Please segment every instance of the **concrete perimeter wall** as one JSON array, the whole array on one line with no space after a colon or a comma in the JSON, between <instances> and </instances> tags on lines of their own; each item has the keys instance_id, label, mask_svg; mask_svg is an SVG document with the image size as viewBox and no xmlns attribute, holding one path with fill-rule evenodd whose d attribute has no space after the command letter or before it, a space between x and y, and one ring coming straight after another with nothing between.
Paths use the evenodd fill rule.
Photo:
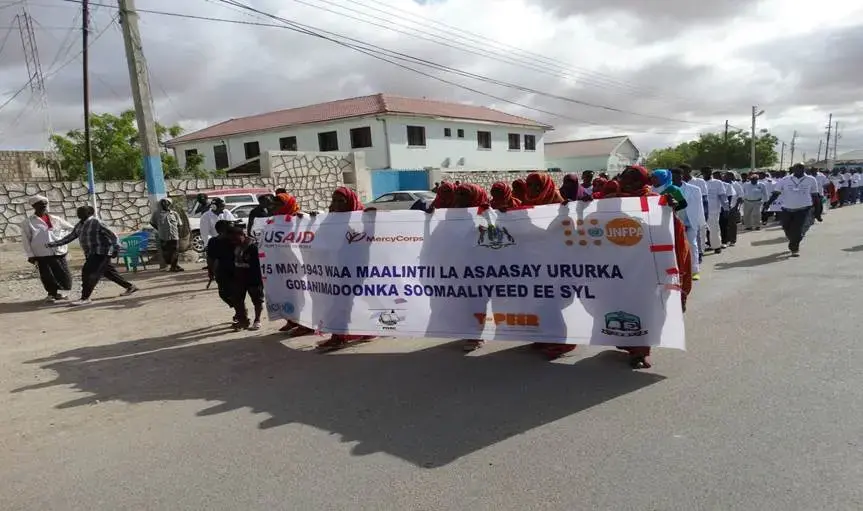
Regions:
<instances>
[{"instance_id":1,"label":"concrete perimeter wall","mask_svg":"<svg viewBox=\"0 0 863 511\"><path fill-rule=\"evenodd\" d=\"M369 180L363 153L335 153L270 152L262 156L262 174L257 176L180 180L168 180L166 184L170 196L183 196L205 190L255 187L271 189L284 187L297 197L304 210L323 210L328 207L333 189L347 182L356 188L358 181L361 188ZM4 179L0 184L0 241L20 241L20 225L30 211L27 198L37 194L49 197L51 213L65 216L73 224L76 220L75 210L79 206L89 204L87 185L81 182L10 182ZM120 232L136 231L149 222L150 212L144 181L96 182L96 191L101 217L108 225Z\"/></svg>"}]
</instances>

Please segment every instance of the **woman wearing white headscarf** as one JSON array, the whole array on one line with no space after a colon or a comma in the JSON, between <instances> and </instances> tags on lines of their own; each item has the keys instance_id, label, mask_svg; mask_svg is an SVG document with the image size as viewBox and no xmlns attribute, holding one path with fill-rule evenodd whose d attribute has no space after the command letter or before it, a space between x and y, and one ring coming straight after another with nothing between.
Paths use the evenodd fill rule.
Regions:
<instances>
[{"instance_id":1,"label":"woman wearing white headscarf","mask_svg":"<svg viewBox=\"0 0 863 511\"><path fill-rule=\"evenodd\" d=\"M22 243L29 263L37 265L42 283L48 294L47 300L51 302L68 299L60 291L71 291L71 276L66 259L67 247L63 246L51 248L45 246L49 243L60 239L73 230L74 226L61 217L48 213L48 198L37 195L29 198L28 203L33 209L33 213L24 220L21 225Z\"/></svg>"}]
</instances>

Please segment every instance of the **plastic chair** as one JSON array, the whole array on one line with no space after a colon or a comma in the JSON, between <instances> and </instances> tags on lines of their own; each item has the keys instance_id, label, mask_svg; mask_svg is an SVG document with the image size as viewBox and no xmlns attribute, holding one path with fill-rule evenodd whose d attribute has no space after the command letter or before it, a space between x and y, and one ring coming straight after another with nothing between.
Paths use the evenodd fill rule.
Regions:
<instances>
[{"instance_id":1,"label":"plastic chair","mask_svg":"<svg viewBox=\"0 0 863 511\"><path fill-rule=\"evenodd\" d=\"M121 249L118 257L123 258L126 270L137 271L139 263L145 269L147 269L146 264L144 261L143 255L147 250L149 239L149 232L141 231L121 239L120 241Z\"/></svg>"}]
</instances>

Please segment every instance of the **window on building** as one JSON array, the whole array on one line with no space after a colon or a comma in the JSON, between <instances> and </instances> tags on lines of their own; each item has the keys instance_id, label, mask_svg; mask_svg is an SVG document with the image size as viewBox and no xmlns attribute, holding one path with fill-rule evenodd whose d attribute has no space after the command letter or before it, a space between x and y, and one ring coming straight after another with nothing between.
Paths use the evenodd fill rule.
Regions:
<instances>
[{"instance_id":1,"label":"window on building","mask_svg":"<svg viewBox=\"0 0 863 511\"><path fill-rule=\"evenodd\" d=\"M521 150L521 138L520 134L513 133L508 134L509 148L511 150Z\"/></svg>"},{"instance_id":2,"label":"window on building","mask_svg":"<svg viewBox=\"0 0 863 511\"><path fill-rule=\"evenodd\" d=\"M458 129L457 132L457 137L460 138L464 138L465 136L465 134L464 129Z\"/></svg>"},{"instance_id":3,"label":"window on building","mask_svg":"<svg viewBox=\"0 0 863 511\"><path fill-rule=\"evenodd\" d=\"M536 139L535 135L529 135L527 133L524 137L524 149L527 151L536 151Z\"/></svg>"},{"instance_id":4,"label":"window on building","mask_svg":"<svg viewBox=\"0 0 863 511\"><path fill-rule=\"evenodd\" d=\"M288 137L283 137L279 139L279 144L280 150L285 151L297 151L297 136L290 136Z\"/></svg>"},{"instance_id":5,"label":"window on building","mask_svg":"<svg viewBox=\"0 0 863 511\"><path fill-rule=\"evenodd\" d=\"M189 149L184 151L184 156L186 161L187 161L192 157L198 154L198 153L197 149Z\"/></svg>"},{"instance_id":6,"label":"window on building","mask_svg":"<svg viewBox=\"0 0 863 511\"><path fill-rule=\"evenodd\" d=\"M444 128L444 137L446 137L448 138L452 136L451 129L449 128Z\"/></svg>"},{"instance_id":7,"label":"window on building","mask_svg":"<svg viewBox=\"0 0 863 511\"><path fill-rule=\"evenodd\" d=\"M215 164L217 170L225 169L229 167L229 162L227 150L227 146L225 144L221 144L213 147Z\"/></svg>"},{"instance_id":8,"label":"window on building","mask_svg":"<svg viewBox=\"0 0 863 511\"><path fill-rule=\"evenodd\" d=\"M407 139L409 147L426 147L426 140L425 127L419 126L407 126Z\"/></svg>"},{"instance_id":9,"label":"window on building","mask_svg":"<svg viewBox=\"0 0 863 511\"><path fill-rule=\"evenodd\" d=\"M492 145L491 140L491 132L485 131L477 131L477 140L479 149L491 149Z\"/></svg>"},{"instance_id":10,"label":"window on building","mask_svg":"<svg viewBox=\"0 0 863 511\"><path fill-rule=\"evenodd\" d=\"M244 143L244 147L245 159L248 160L260 156L260 144L256 140L252 142L248 142Z\"/></svg>"},{"instance_id":11,"label":"window on building","mask_svg":"<svg viewBox=\"0 0 863 511\"><path fill-rule=\"evenodd\" d=\"M368 148L372 147L372 136L370 127L363 127L359 128L350 129L351 148L355 149L362 148Z\"/></svg>"},{"instance_id":12,"label":"window on building","mask_svg":"<svg viewBox=\"0 0 863 511\"><path fill-rule=\"evenodd\" d=\"M319 150L322 152L333 151L339 151L338 139L338 135L336 131L331 131L327 132L318 133Z\"/></svg>"}]
</instances>

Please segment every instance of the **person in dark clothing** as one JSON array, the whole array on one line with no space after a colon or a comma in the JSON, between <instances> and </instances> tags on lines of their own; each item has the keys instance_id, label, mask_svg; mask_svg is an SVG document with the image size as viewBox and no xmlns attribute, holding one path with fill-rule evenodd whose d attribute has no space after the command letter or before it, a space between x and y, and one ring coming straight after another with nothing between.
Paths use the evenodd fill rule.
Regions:
<instances>
[{"instance_id":1,"label":"person in dark clothing","mask_svg":"<svg viewBox=\"0 0 863 511\"><path fill-rule=\"evenodd\" d=\"M277 188L275 191L275 195L278 196L278 195L287 193L287 190L284 188Z\"/></svg>"},{"instance_id":2,"label":"person in dark clothing","mask_svg":"<svg viewBox=\"0 0 863 511\"><path fill-rule=\"evenodd\" d=\"M199 193L196 197L196 201L195 208L193 214L197 215L201 215L210 210L210 206L207 194Z\"/></svg>"},{"instance_id":3,"label":"person in dark clothing","mask_svg":"<svg viewBox=\"0 0 863 511\"><path fill-rule=\"evenodd\" d=\"M234 307L238 320L233 327L237 330L247 328L251 330L259 330L261 326L261 318L264 300L263 281L261 271L258 246L254 239L248 236L240 227L230 227L227 235L234 254ZM248 293L254 308L254 320L250 323L245 303L245 298Z\"/></svg>"},{"instance_id":4,"label":"person in dark clothing","mask_svg":"<svg viewBox=\"0 0 863 511\"><path fill-rule=\"evenodd\" d=\"M252 231L253 226L256 219L273 217L274 211L275 196L268 194L258 196L258 205L250 211L247 221L246 232L248 236L253 236Z\"/></svg>"},{"instance_id":5,"label":"person in dark clothing","mask_svg":"<svg viewBox=\"0 0 863 511\"><path fill-rule=\"evenodd\" d=\"M46 244L49 248L66 245L78 238L83 251L86 257L82 272L82 290L81 299L70 304L74 306L82 306L91 304L90 296L101 278L104 277L125 289L123 296L131 295L139 290L136 286L125 280L117 271L110 260L119 253L120 248L117 236L95 216L95 209L90 206L77 207L77 215L80 220L71 233L60 240Z\"/></svg>"},{"instance_id":6,"label":"person in dark clothing","mask_svg":"<svg viewBox=\"0 0 863 511\"><path fill-rule=\"evenodd\" d=\"M233 288L234 272L234 252L226 233L233 225L232 221L220 220L214 225L218 234L208 240L208 244L206 248L206 253L208 264L208 273L210 280L216 282L220 299L229 307L233 309L234 305L234 292ZM236 322L240 319L235 315L232 321Z\"/></svg>"}]
</instances>

